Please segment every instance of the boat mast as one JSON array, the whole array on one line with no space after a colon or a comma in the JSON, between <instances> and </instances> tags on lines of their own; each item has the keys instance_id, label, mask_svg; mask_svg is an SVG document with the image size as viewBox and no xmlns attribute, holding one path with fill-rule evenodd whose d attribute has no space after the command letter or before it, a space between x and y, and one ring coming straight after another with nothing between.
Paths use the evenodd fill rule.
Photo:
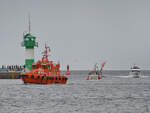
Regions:
<instances>
[{"instance_id":1,"label":"boat mast","mask_svg":"<svg viewBox=\"0 0 150 113\"><path fill-rule=\"evenodd\" d=\"M45 43L45 49L43 53L43 57L42 60L44 60L48 61L48 55L49 57L48 53L50 52L50 47L48 47Z\"/></svg>"}]
</instances>

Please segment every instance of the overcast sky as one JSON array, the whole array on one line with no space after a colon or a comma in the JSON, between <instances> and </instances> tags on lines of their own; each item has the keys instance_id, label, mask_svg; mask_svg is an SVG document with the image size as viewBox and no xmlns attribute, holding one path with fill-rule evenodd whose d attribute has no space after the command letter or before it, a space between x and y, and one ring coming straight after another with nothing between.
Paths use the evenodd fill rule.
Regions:
<instances>
[{"instance_id":1,"label":"overcast sky","mask_svg":"<svg viewBox=\"0 0 150 113\"><path fill-rule=\"evenodd\" d=\"M1 54L0 59L0 65L5 64L24 64L25 56L25 52L23 48L20 43L24 40L22 35L24 31L28 31L28 12L30 12L31 18L31 33L36 36L39 43L39 47L35 49L35 61L39 60L41 57L41 53L44 47L45 42L50 46L51 50L51 55L50 59L56 61L60 61L63 66L63 70L68 63L71 69L92 69L95 63L101 63L106 60L107 62L105 69L129 69L131 65L135 64L139 65L143 69L150 69L150 0L0 0L0 50Z\"/></svg>"}]
</instances>

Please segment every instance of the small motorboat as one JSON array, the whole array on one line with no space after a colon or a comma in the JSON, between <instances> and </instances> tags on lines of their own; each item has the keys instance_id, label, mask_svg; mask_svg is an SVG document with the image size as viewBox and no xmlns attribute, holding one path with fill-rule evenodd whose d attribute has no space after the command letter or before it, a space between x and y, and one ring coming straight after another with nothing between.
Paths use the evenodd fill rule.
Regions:
<instances>
[{"instance_id":1,"label":"small motorboat","mask_svg":"<svg viewBox=\"0 0 150 113\"><path fill-rule=\"evenodd\" d=\"M103 62L101 65L100 70L99 70L97 62L94 66L94 69L88 73L88 75L86 79L87 80L100 80L102 77L102 72L103 68L106 63L107 62Z\"/></svg>"},{"instance_id":2,"label":"small motorboat","mask_svg":"<svg viewBox=\"0 0 150 113\"><path fill-rule=\"evenodd\" d=\"M128 76L134 78L140 78L141 76L141 71L139 67L135 65L132 67L131 68L131 73L130 71Z\"/></svg>"},{"instance_id":3,"label":"small motorboat","mask_svg":"<svg viewBox=\"0 0 150 113\"><path fill-rule=\"evenodd\" d=\"M60 64L59 63L55 64L54 65L53 61L49 61L48 58L48 52L50 52L50 48L45 45L45 52L44 50L42 60L35 62L37 63L32 64L32 71L26 72L21 73L21 78L25 84L29 83L38 84L65 84L67 83L67 79L69 79L64 75L66 74L61 74L60 68Z\"/></svg>"}]
</instances>

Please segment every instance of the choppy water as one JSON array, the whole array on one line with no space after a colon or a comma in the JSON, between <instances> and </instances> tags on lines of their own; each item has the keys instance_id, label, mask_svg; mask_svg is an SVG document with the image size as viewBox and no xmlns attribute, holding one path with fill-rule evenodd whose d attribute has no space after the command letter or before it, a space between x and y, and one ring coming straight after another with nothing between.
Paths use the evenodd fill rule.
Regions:
<instances>
[{"instance_id":1,"label":"choppy water","mask_svg":"<svg viewBox=\"0 0 150 113\"><path fill-rule=\"evenodd\" d=\"M128 72L120 71L107 71L103 75L107 76L99 81L87 81L85 80L87 72L74 72L73 75L69 76L68 83L65 85L24 85L21 80L8 80L0 79L0 113L150 113L150 77L144 78L122 78L117 76L125 76ZM150 72L147 71L142 73L146 74L144 75L150 76Z\"/></svg>"}]
</instances>

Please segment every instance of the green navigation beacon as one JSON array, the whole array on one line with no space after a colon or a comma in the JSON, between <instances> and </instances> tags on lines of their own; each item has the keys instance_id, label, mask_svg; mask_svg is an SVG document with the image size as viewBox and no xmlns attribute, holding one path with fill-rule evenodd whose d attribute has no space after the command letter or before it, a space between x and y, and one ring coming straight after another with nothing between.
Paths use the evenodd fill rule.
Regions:
<instances>
[{"instance_id":1,"label":"green navigation beacon","mask_svg":"<svg viewBox=\"0 0 150 113\"><path fill-rule=\"evenodd\" d=\"M27 72L32 70L32 65L34 62L34 47L38 47L38 42L36 42L36 37L32 35L31 36L30 29L30 16L29 19L29 32L23 35L23 42L21 43L22 47L25 47L25 71Z\"/></svg>"}]
</instances>

